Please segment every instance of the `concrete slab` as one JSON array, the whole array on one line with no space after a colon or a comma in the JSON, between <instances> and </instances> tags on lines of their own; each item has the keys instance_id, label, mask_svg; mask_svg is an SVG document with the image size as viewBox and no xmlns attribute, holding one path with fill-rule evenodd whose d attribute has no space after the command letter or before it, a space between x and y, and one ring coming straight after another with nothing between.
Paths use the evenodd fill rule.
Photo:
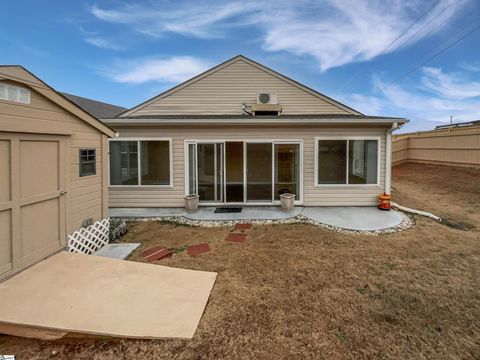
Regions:
<instances>
[{"instance_id":1,"label":"concrete slab","mask_svg":"<svg viewBox=\"0 0 480 360\"><path fill-rule=\"evenodd\" d=\"M8 280L0 284L0 323L14 325L84 334L131 338L192 338L203 313L216 278L216 273L182 269L73 253L61 252L29 268Z\"/></svg>"},{"instance_id":2,"label":"concrete slab","mask_svg":"<svg viewBox=\"0 0 480 360\"><path fill-rule=\"evenodd\" d=\"M399 212L393 210L389 211L385 211L379 210L375 207L305 207L302 213L303 216L318 222L329 225L350 230L363 231L370 231L381 230L400 225L404 219Z\"/></svg>"},{"instance_id":3,"label":"concrete slab","mask_svg":"<svg viewBox=\"0 0 480 360\"><path fill-rule=\"evenodd\" d=\"M182 216L185 212L184 208L109 208L109 217L129 218L142 217L161 217L178 216Z\"/></svg>"},{"instance_id":4,"label":"concrete slab","mask_svg":"<svg viewBox=\"0 0 480 360\"><path fill-rule=\"evenodd\" d=\"M214 213L216 207L200 207L197 212L189 214L185 212L184 217L192 220L205 221L226 221L261 220L279 220L292 218L298 216L301 212L303 208L298 206L291 213L283 212L279 206L275 207L271 207L267 206L261 207L244 206L241 213Z\"/></svg>"},{"instance_id":5,"label":"concrete slab","mask_svg":"<svg viewBox=\"0 0 480 360\"><path fill-rule=\"evenodd\" d=\"M94 254L92 255L118 259L126 259L136 248L140 246L140 243L122 243L120 244L108 244Z\"/></svg>"}]
</instances>

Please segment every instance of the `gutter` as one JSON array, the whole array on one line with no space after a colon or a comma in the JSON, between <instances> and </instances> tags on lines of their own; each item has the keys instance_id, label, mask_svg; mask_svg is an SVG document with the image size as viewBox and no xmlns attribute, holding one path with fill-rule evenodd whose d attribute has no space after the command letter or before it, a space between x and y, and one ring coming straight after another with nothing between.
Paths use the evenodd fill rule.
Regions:
<instances>
[{"instance_id":1,"label":"gutter","mask_svg":"<svg viewBox=\"0 0 480 360\"><path fill-rule=\"evenodd\" d=\"M378 125L403 124L408 120L396 119L386 119L382 118L376 119L360 119L356 118L346 119L345 118L339 119L322 119L300 118L291 119L279 117L273 118L248 118L237 119L219 118L220 119L207 118L183 119L135 118L121 118L101 119L105 124L112 125L134 126L143 125L230 125L285 125L331 125L340 125L344 124L349 125Z\"/></svg>"}]
</instances>

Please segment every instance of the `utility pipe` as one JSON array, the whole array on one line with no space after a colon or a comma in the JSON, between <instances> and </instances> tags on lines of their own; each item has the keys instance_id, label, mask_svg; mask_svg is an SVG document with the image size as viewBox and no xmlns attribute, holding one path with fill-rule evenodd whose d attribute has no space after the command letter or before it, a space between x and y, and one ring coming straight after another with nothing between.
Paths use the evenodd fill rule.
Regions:
<instances>
[{"instance_id":1,"label":"utility pipe","mask_svg":"<svg viewBox=\"0 0 480 360\"><path fill-rule=\"evenodd\" d=\"M391 206L396 208L405 212L407 212L420 215L423 216L428 217L435 220L439 222L441 221L441 218L431 213L424 211L413 209L406 207L400 205L394 202L391 202Z\"/></svg>"}]
</instances>

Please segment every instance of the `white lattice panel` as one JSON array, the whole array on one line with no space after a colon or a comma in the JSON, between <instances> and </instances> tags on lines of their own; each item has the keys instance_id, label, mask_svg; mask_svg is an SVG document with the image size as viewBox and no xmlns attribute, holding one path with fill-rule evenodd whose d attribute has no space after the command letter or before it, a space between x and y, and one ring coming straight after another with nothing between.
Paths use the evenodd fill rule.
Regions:
<instances>
[{"instance_id":1,"label":"white lattice panel","mask_svg":"<svg viewBox=\"0 0 480 360\"><path fill-rule=\"evenodd\" d=\"M73 252L87 254L92 254L107 244L109 240L109 231L110 219L108 218L96 222L88 227L79 230L69 235L68 236L68 251Z\"/></svg>"}]
</instances>

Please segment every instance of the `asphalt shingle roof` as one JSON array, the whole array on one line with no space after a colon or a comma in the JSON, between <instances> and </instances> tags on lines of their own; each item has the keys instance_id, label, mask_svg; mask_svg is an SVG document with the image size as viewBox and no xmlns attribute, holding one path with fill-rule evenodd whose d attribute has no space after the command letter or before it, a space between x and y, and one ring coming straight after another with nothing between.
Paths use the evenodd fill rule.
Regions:
<instances>
[{"instance_id":1,"label":"asphalt shingle roof","mask_svg":"<svg viewBox=\"0 0 480 360\"><path fill-rule=\"evenodd\" d=\"M70 94L66 93L60 93L88 113L98 119L105 118L110 118L114 117L122 112L126 110L126 108L94 100Z\"/></svg>"}]
</instances>

